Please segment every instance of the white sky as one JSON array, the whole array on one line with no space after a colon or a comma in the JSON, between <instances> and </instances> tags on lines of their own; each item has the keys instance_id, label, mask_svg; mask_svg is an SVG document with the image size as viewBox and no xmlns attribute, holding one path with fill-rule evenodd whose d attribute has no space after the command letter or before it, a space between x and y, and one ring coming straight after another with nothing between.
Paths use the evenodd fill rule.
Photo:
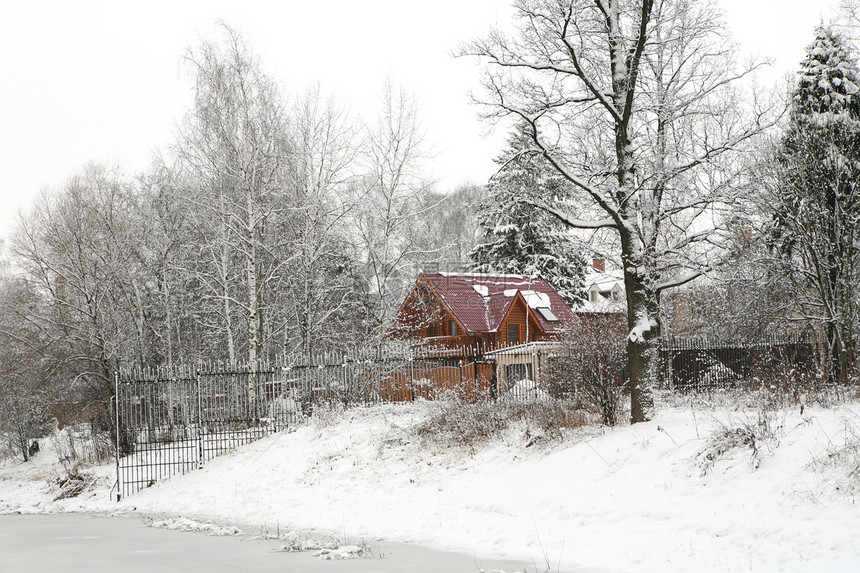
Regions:
<instances>
[{"instance_id":1,"label":"white sky","mask_svg":"<svg viewBox=\"0 0 860 573\"><path fill-rule=\"evenodd\" d=\"M487 134L489 126L479 121L467 92L478 89L478 62L449 56L461 42L482 35L497 23L509 22L509 0L436 0L422 3L406 0L246 1L150 0L144 2L90 1L4 0L0 5L0 143L0 236L9 233L15 213L45 187L58 187L90 161L113 162L130 174L147 167L155 149L170 144L177 123L190 103L191 93L179 61L187 48L216 31L215 23L221 19L240 31L261 57L264 70L283 83L286 92L299 92L316 81L361 114L374 114L386 76L415 92L420 99L429 141L435 150L433 174L443 190L468 181L483 183L493 171L493 159L500 150L504 133ZM794 71L812 37L812 28L823 18L829 18L838 0L720 0L736 39L745 50L775 59L774 78Z\"/></svg>"}]
</instances>

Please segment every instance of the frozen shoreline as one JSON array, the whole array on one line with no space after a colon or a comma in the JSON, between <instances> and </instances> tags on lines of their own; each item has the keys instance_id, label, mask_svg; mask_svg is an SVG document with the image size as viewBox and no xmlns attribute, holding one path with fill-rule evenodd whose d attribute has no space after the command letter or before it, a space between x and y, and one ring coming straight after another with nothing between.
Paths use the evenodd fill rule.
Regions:
<instances>
[{"instance_id":1,"label":"frozen shoreline","mask_svg":"<svg viewBox=\"0 0 860 573\"><path fill-rule=\"evenodd\" d=\"M3 557L3 571L16 572L62 571L95 573L121 570L128 573L158 571L207 572L230 572L246 570L298 573L321 573L335 569L342 573L395 573L401 571L431 573L439 571L470 572L486 569L511 571L520 570L528 564L511 561L479 560L468 555L436 551L417 546L393 543L377 543L370 546L371 555L333 564L318 559L312 552L283 552L283 541L256 538L252 535L225 535L217 537L200 532L179 531L144 526L141 519L129 516L65 513L46 515L0 515L0 553Z\"/></svg>"}]
</instances>

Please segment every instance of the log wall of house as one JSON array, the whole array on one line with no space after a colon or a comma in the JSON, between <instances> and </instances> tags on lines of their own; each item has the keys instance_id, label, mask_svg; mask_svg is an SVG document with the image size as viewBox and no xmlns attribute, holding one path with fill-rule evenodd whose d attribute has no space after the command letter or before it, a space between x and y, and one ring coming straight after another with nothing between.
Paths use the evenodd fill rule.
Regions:
<instances>
[{"instance_id":1,"label":"log wall of house","mask_svg":"<svg viewBox=\"0 0 860 573\"><path fill-rule=\"evenodd\" d=\"M528 316L528 330L526 327L527 322L526 305L520 300L515 300L508 314L501 324L497 332L493 341L497 347L510 345L508 337L508 326L516 324L519 329L519 338L517 343L523 343L540 339L540 329L533 317ZM528 340L526 337L528 332Z\"/></svg>"}]
</instances>

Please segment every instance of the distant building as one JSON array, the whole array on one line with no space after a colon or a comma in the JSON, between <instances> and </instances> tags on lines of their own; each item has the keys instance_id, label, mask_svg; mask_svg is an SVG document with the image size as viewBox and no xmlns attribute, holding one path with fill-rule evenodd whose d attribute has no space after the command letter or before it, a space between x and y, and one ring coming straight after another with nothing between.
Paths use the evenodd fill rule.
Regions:
<instances>
[{"instance_id":1,"label":"distant building","mask_svg":"<svg viewBox=\"0 0 860 573\"><path fill-rule=\"evenodd\" d=\"M614 269L603 259L593 259L586 271L584 278L584 285L586 292L586 299L576 310L577 314L582 313L623 313L626 309L626 300L624 287L623 274L619 269Z\"/></svg>"}]
</instances>

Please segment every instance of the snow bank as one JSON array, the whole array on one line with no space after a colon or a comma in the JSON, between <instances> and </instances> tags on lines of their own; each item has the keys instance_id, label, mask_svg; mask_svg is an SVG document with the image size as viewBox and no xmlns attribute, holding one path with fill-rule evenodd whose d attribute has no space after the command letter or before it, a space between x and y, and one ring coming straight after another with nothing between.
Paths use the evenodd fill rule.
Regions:
<instances>
[{"instance_id":1,"label":"snow bank","mask_svg":"<svg viewBox=\"0 0 860 573\"><path fill-rule=\"evenodd\" d=\"M155 519L148 521L147 525L155 528L179 531L203 533L215 536L234 536L242 534L242 530L235 526L231 526L225 527L210 521L205 523L195 520L182 517L177 518Z\"/></svg>"},{"instance_id":2,"label":"snow bank","mask_svg":"<svg viewBox=\"0 0 860 573\"><path fill-rule=\"evenodd\" d=\"M753 451L745 438L714 450L713 437L736 427L756 429L757 413L733 409L715 413L685 408L663 408L653 421L562 442L550 441L527 447L525 433L508 433L480 448L429 447L409 430L428 415L427 403L355 409L339 417L267 438L210 462L204 469L167 480L117 503L110 502L110 467L96 468L103 480L95 491L73 499L52 501L50 478L61 471L47 463L46 451L32 465L17 463L0 467L0 511L120 511L188 517L255 530L276 527L334 532L346 540L385 538L474 553L550 564L561 572L593 567L608 571L772 571L835 572L860 570L860 514L855 503L859 492L845 485L851 463L830 463L835 451L853 453L841 445L858 444L860 405L776 412L767 421L768 437ZM702 456L712 456L704 473Z\"/></svg>"}]
</instances>

